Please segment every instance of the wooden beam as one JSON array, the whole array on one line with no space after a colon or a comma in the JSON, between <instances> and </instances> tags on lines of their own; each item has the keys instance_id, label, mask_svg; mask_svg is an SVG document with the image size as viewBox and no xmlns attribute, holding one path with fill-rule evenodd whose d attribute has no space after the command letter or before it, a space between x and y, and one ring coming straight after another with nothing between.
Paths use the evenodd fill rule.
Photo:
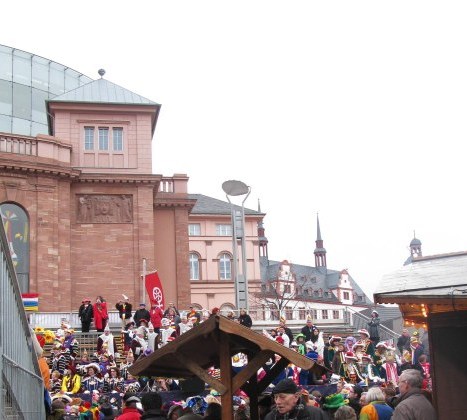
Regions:
<instances>
[{"instance_id":1,"label":"wooden beam","mask_svg":"<svg viewBox=\"0 0 467 420\"><path fill-rule=\"evenodd\" d=\"M176 352L175 356L180 363L180 364L185 366L195 375L206 382L213 388L218 391L222 396L227 390L221 381L219 381L210 375L201 367L180 352Z\"/></svg>"},{"instance_id":2,"label":"wooden beam","mask_svg":"<svg viewBox=\"0 0 467 420\"><path fill-rule=\"evenodd\" d=\"M284 358L281 358L266 374L263 378L258 384L257 388L258 392L258 394L262 393L268 386L279 374L281 370L286 368L290 361Z\"/></svg>"},{"instance_id":3,"label":"wooden beam","mask_svg":"<svg viewBox=\"0 0 467 420\"><path fill-rule=\"evenodd\" d=\"M238 373L237 373L233 379L232 386L232 391L234 392L241 388L243 384L256 374L259 368L263 366L270 358L275 356L272 352L266 350L260 352L251 360L249 360L248 364Z\"/></svg>"},{"instance_id":4,"label":"wooden beam","mask_svg":"<svg viewBox=\"0 0 467 420\"><path fill-rule=\"evenodd\" d=\"M221 381L225 388L225 392L221 394L222 419L233 419L233 408L232 399L233 395L232 388L232 361L230 353L230 348L229 335L220 331L219 332L219 351L220 365Z\"/></svg>"}]
</instances>

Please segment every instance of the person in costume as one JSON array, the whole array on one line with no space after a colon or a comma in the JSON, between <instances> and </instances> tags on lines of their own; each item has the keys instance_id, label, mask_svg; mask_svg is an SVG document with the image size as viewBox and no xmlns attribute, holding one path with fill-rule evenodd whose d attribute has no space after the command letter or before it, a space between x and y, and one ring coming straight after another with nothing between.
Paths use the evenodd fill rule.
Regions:
<instances>
[{"instance_id":1,"label":"person in costume","mask_svg":"<svg viewBox=\"0 0 467 420\"><path fill-rule=\"evenodd\" d=\"M130 349L127 354L125 362L121 363L119 368L120 374L124 379L126 379L128 375L128 370L134 363L134 356L132 350Z\"/></svg>"},{"instance_id":2,"label":"person in costume","mask_svg":"<svg viewBox=\"0 0 467 420\"><path fill-rule=\"evenodd\" d=\"M160 335L156 332L154 327L152 323L149 323L148 328L147 338L148 344L148 348L153 351L155 351L158 347L158 335Z\"/></svg>"},{"instance_id":3,"label":"person in costume","mask_svg":"<svg viewBox=\"0 0 467 420\"><path fill-rule=\"evenodd\" d=\"M385 381L380 375L379 370L374 366L373 360L371 356L367 354L363 354L361 362L359 366L361 374L367 381L369 387L372 384L378 384Z\"/></svg>"},{"instance_id":4,"label":"person in costume","mask_svg":"<svg viewBox=\"0 0 467 420\"><path fill-rule=\"evenodd\" d=\"M110 330L110 328L107 324L102 335L99 335L97 342L97 351L100 355L105 352L112 356L114 359L119 357L118 351L115 339L113 335Z\"/></svg>"},{"instance_id":5,"label":"person in costume","mask_svg":"<svg viewBox=\"0 0 467 420\"><path fill-rule=\"evenodd\" d=\"M56 370L52 372L50 380L50 393L53 395L61 391L62 383L61 373Z\"/></svg>"},{"instance_id":6,"label":"person in costume","mask_svg":"<svg viewBox=\"0 0 467 420\"><path fill-rule=\"evenodd\" d=\"M140 356L141 357L144 352L148 347L148 343L145 339L146 329L143 327L139 327L136 331L136 335L133 339L131 343L131 349L133 353L135 360L136 362Z\"/></svg>"},{"instance_id":7,"label":"person in costume","mask_svg":"<svg viewBox=\"0 0 467 420\"><path fill-rule=\"evenodd\" d=\"M82 332L89 332L91 323L93 318L93 308L91 304L91 300L89 298L85 298L82 302L81 306L79 307L79 311L78 315L82 325Z\"/></svg>"},{"instance_id":8,"label":"person in costume","mask_svg":"<svg viewBox=\"0 0 467 420\"><path fill-rule=\"evenodd\" d=\"M129 301L129 297L123 294L122 295L123 299L118 302L114 307L118 310L122 325L122 333L125 329L125 327L130 321L131 323L132 311L132 305Z\"/></svg>"},{"instance_id":9,"label":"person in costume","mask_svg":"<svg viewBox=\"0 0 467 420\"><path fill-rule=\"evenodd\" d=\"M104 376L103 387L103 392L108 393L112 392L123 393L124 391L124 379L121 377L119 369L115 366L111 366L109 370Z\"/></svg>"},{"instance_id":10,"label":"person in costume","mask_svg":"<svg viewBox=\"0 0 467 420\"><path fill-rule=\"evenodd\" d=\"M285 334L287 334L288 338L289 338L288 343L290 344L293 340L293 334L291 329L290 328L286 326L286 319L283 317L281 317L279 321L279 325L277 329L278 331L282 329Z\"/></svg>"},{"instance_id":11,"label":"person in costume","mask_svg":"<svg viewBox=\"0 0 467 420\"><path fill-rule=\"evenodd\" d=\"M79 350L79 344L77 340L74 335L74 329L65 329L65 338L63 343L63 347L68 350L72 360L73 360L77 357Z\"/></svg>"},{"instance_id":12,"label":"person in costume","mask_svg":"<svg viewBox=\"0 0 467 420\"><path fill-rule=\"evenodd\" d=\"M101 372L99 367L96 363L92 363L87 366L87 372L86 376L82 380L82 388L83 392L87 391L92 392L96 390L100 391L103 386L103 380L96 375Z\"/></svg>"},{"instance_id":13,"label":"person in costume","mask_svg":"<svg viewBox=\"0 0 467 420\"><path fill-rule=\"evenodd\" d=\"M402 335L398 338L397 343L397 347L401 356L402 356L404 350L409 350L410 348L410 334L408 330L407 329L403 329L402 331Z\"/></svg>"},{"instance_id":14,"label":"person in costume","mask_svg":"<svg viewBox=\"0 0 467 420\"><path fill-rule=\"evenodd\" d=\"M337 350L337 344L343 339L339 336L331 336L329 340L329 344L327 348L326 356L324 360L325 365L328 369L332 370L332 362L335 354Z\"/></svg>"},{"instance_id":15,"label":"person in costume","mask_svg":"<svg viewBox=\"0 0 467 420\"><path fill-rule=\"evenodd\" d=\"M67 368L63 377L61 391L65 393L71 394L75 394L79 393L81 386L81 376L77 373L75 368L71 365L67 367Z\"/></svg>"},{"instance_id":16,"label":"person in costume","mask_svg":"<svg viewBox=\"0 0 467 420\"><path fill-rule=\"evenodd\" d=\"M102 296L97 296L95 303L93 305L93 312L94 322L97 332L102 332L104 331L108 321L108 315L107 304L105 300Z\"/></svg>"},{"instance_id":17,"label":"person in costume","mask_svg":"<svg viewBox=\"0 0 467 420\"><path fill-rule=\"evenodd\" d=\"M390 348L386 351L386 358L381 367L384 371L383 377L385 378L387 383L391 383L395 385L398 383L400 371L396 358L395 350Z\"/></svg>"},{"instance_id":18,"label":"person in costume","mask_svg":"<svg viewBox=\"0 0 467 420\"><path fill-rule=\"evenodd\" d=\"M333 372L341 377L345 377L345 361L346 363L345 356L346 353L345 348L345 343L341 341L337 343L337 349L335 353L331 364L332 370Z\"/></svg>"},{"instance_id":19,"label":"person in costume","mask_svg":"<svg viewBox=\"0 0 467 420\"><path fill-rule=\"evenodd\" d=\"M423 371L422 367L419 364L419 358L423 353L424 355L424 350L423 346L419 341L418 335L413 335L410 339L410 349L412 357L412 358L411 362L415 369L419 370L421 372Z\"/></svg>"},{"instance_id":20,"label":"person in costume","mask_svg":"<svg viewBox=\"0 0 467 420\"><path fill-rule=\"evenodd\" d=\"M373 362L375 367L378 371L378 375L383 378L384 378L384 376L385 372L383 372L382 365L385 361L387 352L387 344L384 342L377 342L376 347L375 354L373 358Z\"/></svg>"},{"instance_id":21,"label":"person in costume","mask_svg":"<svg viewBox=\"0 0 467 420\"><path fill-rule=\"evenodd\" d=\"M66 367L69 363L69 361L66 354L66 351L60 343L56 343L56 344L53 351L52 364L52 371L58 371L61 375L65 372Z\"/></svg>"},{"instance_id":22,"label":"person in costume","mask_svg":"<svg viewBox=\"0 0 467 420\"><path fill-rule=\"evenodd\" d=\"M418 362L421 367L423 370L423 380L422 389L427 389L431 391L432 387L431 372L431 368L430 364L427 360L427 355L423 354L419 356Z\"/></svg>"},{"instance_id":23,"label":"person in costume","mask_svg":"<svg viewBox=\"0 0 467 420\"><path fill-rule=\"evenodd\" d=\"M190 319L188 318L186 313L182 312L181 317L181 321L176 327L177 335L180 335L190 330L193 326L193 325Z\"/></svg>"},{"instance_id":24,"label":"person in costume","mask_svg":"<svg viewBox=\"0 0 467 420\"><path fill-rule=\"evenodd\" d=\"M135 378L128 372L127 371L127 376L125 380L124 381L124 392L127 393L136 393L140 391L141 389L141 385L139 381Z\"/></svg>"},{"instance_id":25,"label":"person in costume","mask_svg":"<svg viewBox=\"0 0 467 420\"><path fill-rule=\"evenodd\" d=\"M373 343L370 339L370 333L365 329L361 329L357 331L360 335L360 339L356 342L362 345L363 345L363 353L369 354L373 359L375 352L375 348Z\"/></svg>"},{"instance_id":26,"label":"person in costume","mask_svg":"<svg viewBox=\"0 0 467 420\"><path fill-rule=\"evenodd\" d=\"M344 373L344 377L346 381L352 384L356 384L364 380L364 378L361 373L357 363L357 358L353 352L345 352L345 363L343 367Z\"/></svg>"},{"instance_id":27,"label":"person in costume","mask_svg":"<svg viewBox=\"0 0 467 420\"><path fill-rule=\"evenodd\" d=\"M160 341L160 345L161 347L165 345L170 341L171 341L176 338L177 334L176 330L171 326L171 322L168 318L164 318L161 320Z\"/></svg>"},{"instance_id":28,"label":"person in costume","mask_svg":"<svg viewBox=\"0 0 467 420\"><path fill-rule=\"evenodd\" d=\"M353 346L356 342L357 340L352 336L347 336L345 340L345 351L353 351Z\"/></svg>"},{"instance_id":29,"label":"person in costume","mask_svg":"<svg viewBox=\"0 0 467 420\"><path fill-rule=\"evenodd\" d=\"M299 354L304 355L307 353L307 350L305 342L306 342L305 338L306 338L304 334L300 333L296 336L295 342L296 341L297 346L297 350L296 350Z\"/></svg>"}]
</instances>

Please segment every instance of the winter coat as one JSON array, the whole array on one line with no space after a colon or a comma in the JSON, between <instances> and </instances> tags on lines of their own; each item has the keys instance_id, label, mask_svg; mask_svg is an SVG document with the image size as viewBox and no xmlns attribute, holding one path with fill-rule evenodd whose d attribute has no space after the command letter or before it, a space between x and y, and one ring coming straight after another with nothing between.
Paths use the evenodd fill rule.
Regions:
<instances>
[{"instance_id":1,"label":"winter coat","mask_svg":"<svg viewBox=\"0 0 467 420\"><path fill-rule=\"evenodd\" d=\"M86 306L82 304L79 309L79 317L82 323L91 322L93 318L93 308L90 304Z\"/></svg>"},{"instance_id":2,"label":"winter coat","mask_svg":"<svg viewBox=\"0 0 467 420\"><path fill-rule=\"evenodd\" d=\"M282 415L278 413L276 407L270 412L266 415L265 420L295 419L310 420L324 420L327 418L323 411L319 408L311 406L305 406L302 404L298 404L295 408L293 413L290 412Z\"/></svg>"},{"instance_id":3,"label":"winter coat","mask_svg":"<svg viewBox=\"0 0 467 420\"><path fill-rule=\"evenodd\" d=\"M137 408L127 407L125 407L122 411L121 415L117 417L117 420L139 420L141 419L141 415Z\"/></svg>"},{"instance_id":4,"label":"winter coat","mask_svg":"<svg viewBox=\"0 0 467 420\"><path fill-rule=\"evenodd\" d=\"M379 331L380 319L379 317L374 317L367 323L368 327L368 331L370 335L370 338L375 338L379 339L380 335ZM379 343L375 343L376 346Z\"/></svg>"},{"instance_id":5,"label":"winter coat","mask_svg":"<svg viewBox=\"0 0 467 420\"><path fill-rule=\"evenodd\" d=\"M436 420L437 416L434 408L427 398L422 394L420 389L415 388L400 396L399 402L396 407L393 414L392 420Z\"/></svg>"},{"instance_id":6,"label":"winter coat","mask_svg":"<svg viewBox=\"0 0 467 420\"><path fill-rule=\"evenodd\" d=\"M145 411L141 417L141 420L155 420L166 419L166 417L161 414L161 410L157 409L152 409Z\"/></svg>"},{"instance_id":7,"label":"winter coat","mask_svg":"<svg viewBox=\"0 0 467 420\"><path fill-rule=\"evenodd\" d=\"M240 314L240 316L238 318L240 324L245 326L249 328L251 328L252 324L252 320L250 316L247 314Z\"/></svg>"},{"instance_id":8,"label":"winter coat","mask_svg":"<svg viewBox=\"0 0 467 420\"><path fill-rule=\"evenodd\" d=\"M133 316L133 319L136 325L136 327L139 327L140 325L141 320L145 320L147 323L148 324L150 320L150 312L146 309L139 309L137 310L136 310Z\"/></svg>"}]
</instances>

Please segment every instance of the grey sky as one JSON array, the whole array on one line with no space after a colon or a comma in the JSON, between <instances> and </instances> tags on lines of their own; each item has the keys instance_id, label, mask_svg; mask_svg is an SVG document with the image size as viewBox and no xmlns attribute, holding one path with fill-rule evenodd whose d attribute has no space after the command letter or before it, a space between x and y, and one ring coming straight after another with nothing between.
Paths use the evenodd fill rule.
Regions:
<instances>
[{"instance_id":1,"label":"grey sky","mask_svg":"<svg viewBox=\"0 0 467 420\"><path fill-rule=\"evenodd\" d=\"M41 55L97 78L97 69L106 68L106 78L163 105L154 139L154 172L163 174L186 173L190 176L190 193L200 193L223 199L222 181L239 178L253 188L246 205L256 209L258 197L266 214L265 225L271 259L313 265L316 234L316 212L320 213L321 229L330 269L346 268L368 294L372 293L383 274L400 267L406 259L414 230L422 242L424 255L465 250L466 202L462 186L466 176L465 154L467 91L465 43L467 36L467 3L459 1L441 2L423 1L361 2L251 1L191 1L163 2L83 1L70 6L61 1L19 1L2 6L5 18L0 28L0 43Z\"/></svg>"}]
</instances>

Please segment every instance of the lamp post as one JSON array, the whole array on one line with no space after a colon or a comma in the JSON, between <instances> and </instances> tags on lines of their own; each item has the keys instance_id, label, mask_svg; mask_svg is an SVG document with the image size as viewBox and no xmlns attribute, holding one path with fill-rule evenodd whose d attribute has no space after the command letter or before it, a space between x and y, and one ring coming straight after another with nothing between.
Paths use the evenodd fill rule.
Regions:
<instances>
[{"instance_id":1,"label":"lamp post","mask_svg":"<svg viewBox=\"0 0 467 420\"><path fill-rule=\"evenodd\" d=\"M245 231L244 227L245 223L244 204L251 192L251 188L241 181L229 180L222 183L222 188L226 195L227 199L231 206L232 232L233 271L235 290L235 301L237 309L245 308L248 312L248 285L246 261ZM240 208L231 201L229 197L245 195ZM239 244L242 260L241 271L238 258L238 250Z\"/></svg>"}]
</instances>

